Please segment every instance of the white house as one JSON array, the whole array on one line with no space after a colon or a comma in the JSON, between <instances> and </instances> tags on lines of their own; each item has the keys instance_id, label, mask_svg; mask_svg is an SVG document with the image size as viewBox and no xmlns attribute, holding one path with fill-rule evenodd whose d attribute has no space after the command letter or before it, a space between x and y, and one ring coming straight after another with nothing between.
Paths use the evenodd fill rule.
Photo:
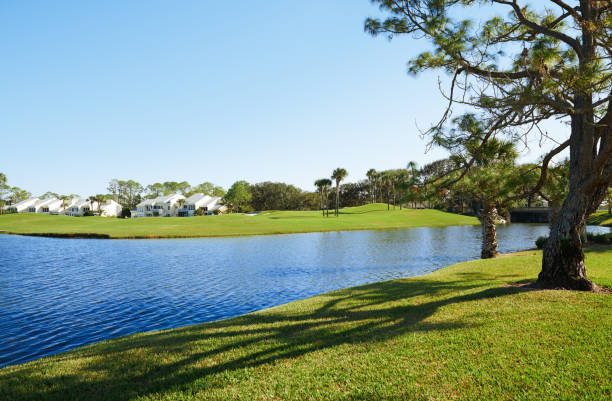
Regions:
<instances>
[{"instance_id":1,"label":"white house","mask_svg":"<svg viewBox=\"0 0 612 401\"><path fill-rule=\"evenodd\" d=\"M179 205L179 201L186 198L180 194L169 194L171 195L162 196L152 199L148 199L138 204L136 211L136 217L161 216L169 217L178 215Z\"/></svg>"},{"instance_id":2,"label":"white house","mask_svg":"<svg viewBox=\"0 0 612 401\"><path fill-rule=\"evenodd\" d=\"M218 211L218 212L223 213L227 210L226 206L222 205L222 198L218 196L214 196L210 200L205 206L207 214L211 214Z\"/></svg>"},{"instance_id":3,"label":"white house","mask_svg":"<svg viewBox=\"0 0 612 401\"><path fill-rule=\"evenodd\" d=\"M58 214L64 210L63 205L63 201L54 197L53 198L49 198L41 200L35 204L35 213L48 214Z\"/></svg>"},{"instance_id":4,"label":"white house","mask_svg":"<svg viewBox=\"0 0 612 401\"><path fill-rule=\"evenodd\" d=\"M194 216L197 210L201 208L206 208L206 206L212 198L209 196L202 193L196 193L186 199L183 207L179 209L178 214L179 217L188 216Z\"/></svg>"},{"instance_id":5,"label":"white house","mask_svg":"<svg viewBox=\"0 0 612 401\"><path fill-rule=\"evenodd\" d=\"M87 200L78 198L80 199L73 200L75 201L65 210L65 214L71 216L82 216L86 213L90 211L97 211L97 202L91 202Z\"/></svg>"},{"instance_id":6,"label":"white house","mask_svg":"<svg viewBox=\"0 0 612 401\"><path fill-rule=\"evenodd\" d=\"M5 206L4 208L7 212L12 213L18 213L27 212L36 213L35 204L41 200L38 198L29 198L31 199L24 200L13 205Z\"/></svg>"},{"instance_id":7,"label":"white house","mask_svg":"<svg viewBox=\"0 0 612 401\"><path fill-rule=\"evenodd\" d=\"M136 207L136 212L132 211L132 217L148 217L153 216L153 212L152 212L155 199L147 199L142 202L138 203Z\"/></svg>"},{"instance_id":8,"label":"white house","mask_svg":"<svg viewBox=\"0 0 612 401\"><path fill-rule=\"evenodd\" d=\"M112 199L107 201L100 206L100 215L106 217L115 217L120 215L122 210L122 206Z\"/></svg>"}]
</instances>

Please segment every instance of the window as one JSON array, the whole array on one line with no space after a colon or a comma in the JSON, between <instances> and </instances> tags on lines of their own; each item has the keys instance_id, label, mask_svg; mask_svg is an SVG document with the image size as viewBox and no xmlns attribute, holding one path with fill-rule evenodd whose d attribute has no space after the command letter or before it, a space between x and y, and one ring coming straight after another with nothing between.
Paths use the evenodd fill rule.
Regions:
<instances>
[{"instance_id":1,"label":"window","mask_svg":"<svg viewBox=\"0 0 612 401\"><path fill-rule=\"evenodd\" d=\"M30 207L29 210L30 213L35 213L36 211L36 209L32 207Z\"/></svg>"},{"instance_id":2,"label":"window","mask_svg":"<svg viewBox=\"0 0 612 401\"><path fill-rule=\"evenodd\" d=\"M43 213L47 213L49 212L49 208L47 207L43 207L42 210Z\"/></svg>"}]
</instances>

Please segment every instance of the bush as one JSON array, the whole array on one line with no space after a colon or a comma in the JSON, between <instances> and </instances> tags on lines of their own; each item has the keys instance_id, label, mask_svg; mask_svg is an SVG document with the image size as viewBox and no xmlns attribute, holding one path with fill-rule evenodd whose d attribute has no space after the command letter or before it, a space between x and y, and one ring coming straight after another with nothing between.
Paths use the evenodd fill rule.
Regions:
<instances>
[{"instance_id":1,"label":"bush","mask_svg":"<svg viewBox=\"0 0 612 401\"><path fill-rule=\"evenodd\" d=\"M83 213L84 218L85 217L89 217L94 216L94 212L90 210Z\"/></svg>"},{"instance_id":2,"label":"bush","mask_svg":"<svg viewBox=\"0 0 612 401\"><path fill-rule=\"evenodd\" d=\"M129 208L122 208L122 210L120 216L122 218L130 218L131 216L131 212Z\"/></svg>"},{"instance_id":3,"label":"bush","mask_svg":"<svg viewBox=\"0 0 612 401\"><path fill-rule=\"evenodd\" d=\"M549 237L541 236L536 239L535 244L538 249L542 249L544 245L548 238Z\"/></svg>"},{"instance_id":4,"label":"bush","mask_svg":"<svg viewBox=\"0 0 612 401\"><path fill-rule=\"evenodd\" d=\"M603 244L607 245L612 244L612 233L595 235L596 234L591 234L587 233L587 240L590 242L598 243L599 244Z\"/></svg>"}]
</instances>

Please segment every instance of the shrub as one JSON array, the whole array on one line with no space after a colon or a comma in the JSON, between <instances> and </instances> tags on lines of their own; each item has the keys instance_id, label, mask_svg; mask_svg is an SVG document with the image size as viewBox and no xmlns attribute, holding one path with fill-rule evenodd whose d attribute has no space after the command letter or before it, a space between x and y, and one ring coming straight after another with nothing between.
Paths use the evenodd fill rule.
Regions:
<instances>
[{"instance_id":1,"label":"shrub","mask_svg":"<svg viewBox=\"0 0 612 401\"><path fill-rule=\"evenodd\" d=\"M591 234L587 233L587 239L588 241L600 244L605 244L607 245L612 244L612 233L595 235L596 234Z\"/></svg>"},{"instance_id":2,"label":"shrub","mask_svg":"<svg viewBox=\"0 0 612 401\"><path fill-rule=\"evenodd\" d=\"M542 249L544 245L548 238L549 237L541 236L536 239L535 244L538 249Z\"/></svg>"},{"instance_id":3,"label":"shrub","mask_svg":"<svg viewBox=\"0 0 612 401\"><path fill-rule=\"evenodd\" d=\"M94 216L94 212L90 210L89 210L83 213L84 218L85 217L87 217Z\"/></svg>"},{"instance_id":4,"label":"shrub","mask_svg":"<svg viewBox=\"0 0 612 401\"><path fill-rule=\"evenodd\" d=\"M122 208L122 210L120 216L122 218L130 218L131 216L131 212L129 208Z\"/></svg>"}]
</instances>

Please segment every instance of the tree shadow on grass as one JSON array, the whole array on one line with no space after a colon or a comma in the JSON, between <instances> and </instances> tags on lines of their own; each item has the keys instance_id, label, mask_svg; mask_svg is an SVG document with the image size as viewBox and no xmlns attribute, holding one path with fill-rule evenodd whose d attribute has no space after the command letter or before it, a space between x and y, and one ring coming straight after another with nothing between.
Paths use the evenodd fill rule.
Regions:
<instances>
[{"instance_id":1,"label":"tree shadow on grass","mask_svg":"<svg viewBox=\"0 0 612 401\"><path fill-rule=\"evenodd\" d=\"M438 322L427 321L438 309L447 305L503 296L523 291L512 287L488 288L461 281L439 281L412 279L379 283L331 293L287 308L283 307L213 323L119 339L16 368L13 373L0 373L0 399L15 400L37 399L52 400L78 399L89 400L126 399L171 391L197 392L223 387L226 374L240 374L241 370L305 355L316 351L341 345L383 341L407 333L454 330L470 327L474 324L460 319Z\"/></svg>"}]
</instances>

